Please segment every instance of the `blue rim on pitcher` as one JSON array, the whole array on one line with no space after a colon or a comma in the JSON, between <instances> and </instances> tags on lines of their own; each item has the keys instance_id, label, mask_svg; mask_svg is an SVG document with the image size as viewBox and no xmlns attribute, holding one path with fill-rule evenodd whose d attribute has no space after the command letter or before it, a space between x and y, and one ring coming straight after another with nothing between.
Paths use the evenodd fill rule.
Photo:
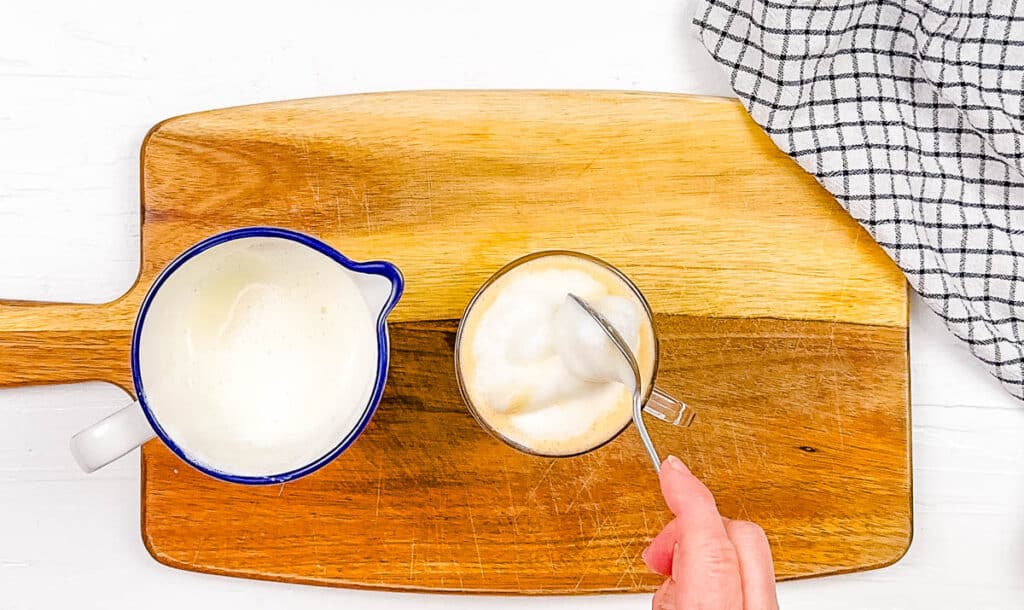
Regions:
<instances>
[{"instance_id":1,"label":"blue rim on pitcher","mask_svg":"<svg viewBox=\"0 0 1024 610\"><path fill-rule=\"evenodd\" d=\"M328 464L349 447L367 426L381 399L389 368L389 338L386 319L401 297L404 287L404 280L400 271L394 264L383 261L355 262L320 240L300 232L274 227L245 227L224 232L207 238L188 248L163 269L153 283L142 302L134 327L131 346L131 366L133 383L142 411L159 438L177 456L196 469L212 477L229 482L251 485L280 484L309 474ZM317 460L301 467L281 474L258 476L236 475L215 470L192 459L169 437L149 408L140 373L139 348L142 328L152 301L165 281L187 261L213 247L233 240L254 237L264 237L286 239L302 244L328 257L350 271L384 277L391 284L391 291L376 322L378 354L375 387L357 424L339 443Z\"/></svg>"}]
</instances>

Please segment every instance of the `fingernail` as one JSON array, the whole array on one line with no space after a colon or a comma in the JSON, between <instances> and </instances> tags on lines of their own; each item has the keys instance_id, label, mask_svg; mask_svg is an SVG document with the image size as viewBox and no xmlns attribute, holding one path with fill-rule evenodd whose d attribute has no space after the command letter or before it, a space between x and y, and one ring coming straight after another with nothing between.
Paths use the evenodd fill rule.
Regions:
<instances>
[{"instance_id":1,"label":"fingernail","mask_svg":"<svg viewBox=\"0 0 1024 610\"><path fill-rule=\"evenodd\" d=\"M673 455L669 455L665 461L668 467L675 471L686 474L690 472L689 471L685 464L678 458Z\"/></svg>"}]
</instances>

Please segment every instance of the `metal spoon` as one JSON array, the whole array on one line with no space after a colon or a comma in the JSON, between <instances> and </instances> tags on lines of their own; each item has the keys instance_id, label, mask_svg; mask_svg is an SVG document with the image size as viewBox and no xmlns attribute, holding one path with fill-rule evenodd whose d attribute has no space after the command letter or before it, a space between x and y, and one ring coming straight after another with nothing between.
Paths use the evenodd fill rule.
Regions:
<instances>
[{"instance_id":1,"label":"metal spoon","mask_svg":"<svg viewBox=\"0 0 1024 610\"><path fill-rule=\"evenodd\" d=\"M633 421L639 433L656 472L660 472L661 461L646 428L642 415L643 411L641 383L641 376L637 362L632 352L620 334L609 321L586 301L577 295L571 293L567 295L588 314L601 328L621 354L629 366L633 376L632 392L633 408ZM625 378L624 383L630 381Z\"/></svg>"}]
</instances>

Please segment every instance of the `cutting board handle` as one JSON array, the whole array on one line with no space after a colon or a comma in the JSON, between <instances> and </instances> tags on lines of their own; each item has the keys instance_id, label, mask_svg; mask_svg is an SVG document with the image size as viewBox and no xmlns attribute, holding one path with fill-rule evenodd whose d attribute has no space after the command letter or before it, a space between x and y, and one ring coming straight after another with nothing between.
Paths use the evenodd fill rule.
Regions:
<instances>
[{"instance_id":1,"label":"cutting board handle","mask_svg":"<svg viewBox=\"0 0 1024 610\"><path fill-rule=\"evenodd\" d=\"M134 289L120 299L103 305L81 304L64 304L20 301L0 301L0 387L98 381L111 382L130 392L131 384L129 353L131 331L138 302L138 289Z\"/></svg>"}]
</instances>

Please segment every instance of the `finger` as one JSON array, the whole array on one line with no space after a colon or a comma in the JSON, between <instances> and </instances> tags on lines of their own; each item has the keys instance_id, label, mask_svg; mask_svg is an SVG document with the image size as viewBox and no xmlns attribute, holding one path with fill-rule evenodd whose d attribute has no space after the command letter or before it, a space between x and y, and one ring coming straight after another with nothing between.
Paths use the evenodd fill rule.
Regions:
<instances>
[{"instance_id":1,"label":"finger","mask_svg":"<svg viewBox=\"0 0 1024 610\"><path fill-rule=\"evenodd\" d=\"M669 507L676 516L678 541L673 551L673 563L672 572L675 583L677 608L714 608L718 610L742 610L742 593L738 559L734 548L726 533L724 524L711 493L677 458L669 457L663 465L661 473L661 488Z\"/></svg>"},{"instance_id":2,"label":"finger","mask_svg":"<svg viewBox=\"0 0 1024 610\"><path fill-rule=\"evenodd\" d=\"M737 520L728 522L725 527L728 535L737 553L745 610L778 610L773 563L769 543L763 529L755 523Z\"/></svg>"},{"instance_id":3,"label":"finger","mask_svg":"<svg viewBox=\"0 0 1024 610\"><path fill-rule=\"evenodd\" d=\"M712 493L700 480L696 478L678 458L670 456L663 462L660 476L661 490L669 508L676 517L681 535L692 531L716 537L723 541L728 541L726 533Z\"/></svg>"},{"instance_id":4,"label":"finger","mask_svg":"<svg viewBox=\"0 0 1024 610\"><path fill-rule=\"evenodd\" d=\"M671 579L667 579L656 592L652 601L652 610L676 610L675 597L675 585Z\"/></svg>"},{"instance_id":5,"label":"finger","mask_svg":"<svg viewBox=\"0 0 1024 610\"><path fill-rule=\"evenodd\" d=\"M673 549L678 540L677 521L673 518L652 541L642 555L646 565L651 571L664 576L671 576Z\"/></svg>"},{"instance_id":6,"label":"finger","mask_svg":"<svg viewBox=\"0 0 1024 610\"><path fill-rule=\"evenodd\" d=\"M673 518L652 541L642 555L645 564L652 572L666 576L671 576L673 549L678 540L677 521ZM722 517L723 524L729 523L730 519Z\"/></svg>"}]
</instances>

